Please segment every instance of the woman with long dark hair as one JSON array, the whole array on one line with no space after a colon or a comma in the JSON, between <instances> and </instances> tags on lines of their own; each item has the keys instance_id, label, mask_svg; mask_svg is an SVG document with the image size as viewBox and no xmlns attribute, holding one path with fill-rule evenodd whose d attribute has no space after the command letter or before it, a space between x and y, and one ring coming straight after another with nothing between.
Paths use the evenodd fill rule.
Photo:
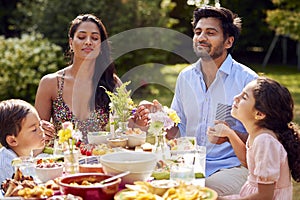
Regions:
<instances>
[{"instance_id":1,"label":"woman with long dark hair","mask_svg":"<svg viewBox=\"0 0 300 200\"><path fill-rule=\"evenodd\" d=\"M71 59L68 67L51 74L45 75L41 80L36 95L35 106L38 111L41 118L48 121L52 120L57 130L61 129L62 122L71 121L83 132L83 141L87 143L87 132L92 131L97 131L105 129L109 119L109 106L110 100L105 91L105 89L112 92L123 83L117 76L114 64L111 58L108 40L108 35L104 26L100 19L91 14L84 14L76 17L71 23L68 34L69 40L69 55ZM138 115L146 116L141 113Z\"/></svg>"}]
</instances>

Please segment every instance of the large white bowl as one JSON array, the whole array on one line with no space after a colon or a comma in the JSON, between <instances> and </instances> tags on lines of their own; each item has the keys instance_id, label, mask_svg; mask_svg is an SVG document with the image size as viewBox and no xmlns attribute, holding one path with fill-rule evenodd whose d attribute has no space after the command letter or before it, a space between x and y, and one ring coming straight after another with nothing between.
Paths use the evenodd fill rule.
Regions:
<instances>
[{"instance_id":1,"label":"large white bowl","mask_svg":"<svg viewBox=\"0 0 300 200\"><path fill-rule=\"evenodd\" d=\"M88 132L87 137L89 145L90 144L100 144L107 143L107 139L111 137L112 134L110 132L104 131L100 131L96 132Z\"/></svg>"},{"instance_id":2,"label":"large white bowl","mask_svg":"<svg viewBox=\"0 0 300 200\"><path fill-rule=\"evenodd\" d=\"M155 153L145 152L138 152L128 151L126 152L117 152L101 156L100 161L102 165L105 174L114 175L118 174L125 171L130 171L130 174L122 178L122 184L127 184L127 183L131 184L135 181L146 181L150 177L152 173L155 168L157 160Z\"/></svg>"}]
</instances>

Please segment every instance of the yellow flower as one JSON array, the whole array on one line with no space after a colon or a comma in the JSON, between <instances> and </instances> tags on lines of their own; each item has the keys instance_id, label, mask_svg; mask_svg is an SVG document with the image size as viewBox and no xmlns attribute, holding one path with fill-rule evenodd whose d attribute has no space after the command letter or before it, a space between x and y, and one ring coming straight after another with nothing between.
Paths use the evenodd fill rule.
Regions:
<instances>
[{"instance_id":1,"label":"yellow flower","mask_svg":"<svg viewBox=\"0 0 300 200\"><path fill-rule=\"evenodd\" d=\"M79 130L75 129L74 131L72 122L68 121L62 123L62 129L58 131L58 143L60 144L64 144L64 143L68 144L69 150L71 152L73 151L74 145L76 142L82 139L82 134Z\"/></svg>"},{"instance_id":2,"label":"yellow flower","mask_svg":"<svg viewBox=\"0 0 300 200\"><path fill-rule=\"evenodd\" d=\"M170 109L168 113L169 118L176 124L177 127L178 123L180 123L180 119L175 110Z\"/></svg>"},{"instance_id":3,"label":"yellow flower","mask_svg":"<svg viewBox=\"0 0 300 200\"><path fill-rule=\"evenodd\" d=\"M59 130L58 134L59 138L59 143L61 144L65 142L68 142L69 138L70 140L72 136L72 130L67 128L68 129L63 129Z\"/></svg>"}]
</instances>

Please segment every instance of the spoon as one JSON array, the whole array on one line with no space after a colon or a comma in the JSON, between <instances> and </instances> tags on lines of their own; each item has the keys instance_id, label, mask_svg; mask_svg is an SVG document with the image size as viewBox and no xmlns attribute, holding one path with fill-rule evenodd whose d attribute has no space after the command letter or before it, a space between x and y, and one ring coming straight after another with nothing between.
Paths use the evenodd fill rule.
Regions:
<instances>
[{"instance_id":1,"label":"spoon","mask_svg":"<svg viewBox=\"0 0 300 200\"><path fill-rule=\"evenodd\" d=\"M103 180L99 183L101 184L105 184L114 180L120 178L129 174L130 172L131 171L126 171L121 173L106 179Z\"/></svg>"}]
</instances>

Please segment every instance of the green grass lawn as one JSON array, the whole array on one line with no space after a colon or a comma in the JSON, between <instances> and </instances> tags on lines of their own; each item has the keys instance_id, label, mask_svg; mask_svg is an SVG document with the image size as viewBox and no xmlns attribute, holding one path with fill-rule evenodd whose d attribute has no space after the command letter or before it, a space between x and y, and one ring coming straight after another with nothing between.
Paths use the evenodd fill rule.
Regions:
<instances>
[{"instance_id":1,"label":"green grass lawn","mask_svg":"<svg viewBox=\"0 0 300 200\"><path fill-rule=\"evenodd\" d=\"M170 106L172 99L177 76L182 69L188 65L186 64L177 64L179 65L165 66L160 69L160 72L152 71L154 73L149 73L150 76L157 76L161 79L164 79L164 81L158 81L165 83L161 85L159 84L150 84L135 91L132 96L135 102L138 102L145 99L151 101L154 99L157 99L164 105ZM254 65L248 65L256 72L263 75L276 80L288 88L292 95L295 103L294 121L300 125L300 80L300 71L297 71L296 67L284 66L268 66L264 68ZM298 199L300 195L300 183L294 183L294 193L293 199Z\"/></svg>"}]
</instances>

